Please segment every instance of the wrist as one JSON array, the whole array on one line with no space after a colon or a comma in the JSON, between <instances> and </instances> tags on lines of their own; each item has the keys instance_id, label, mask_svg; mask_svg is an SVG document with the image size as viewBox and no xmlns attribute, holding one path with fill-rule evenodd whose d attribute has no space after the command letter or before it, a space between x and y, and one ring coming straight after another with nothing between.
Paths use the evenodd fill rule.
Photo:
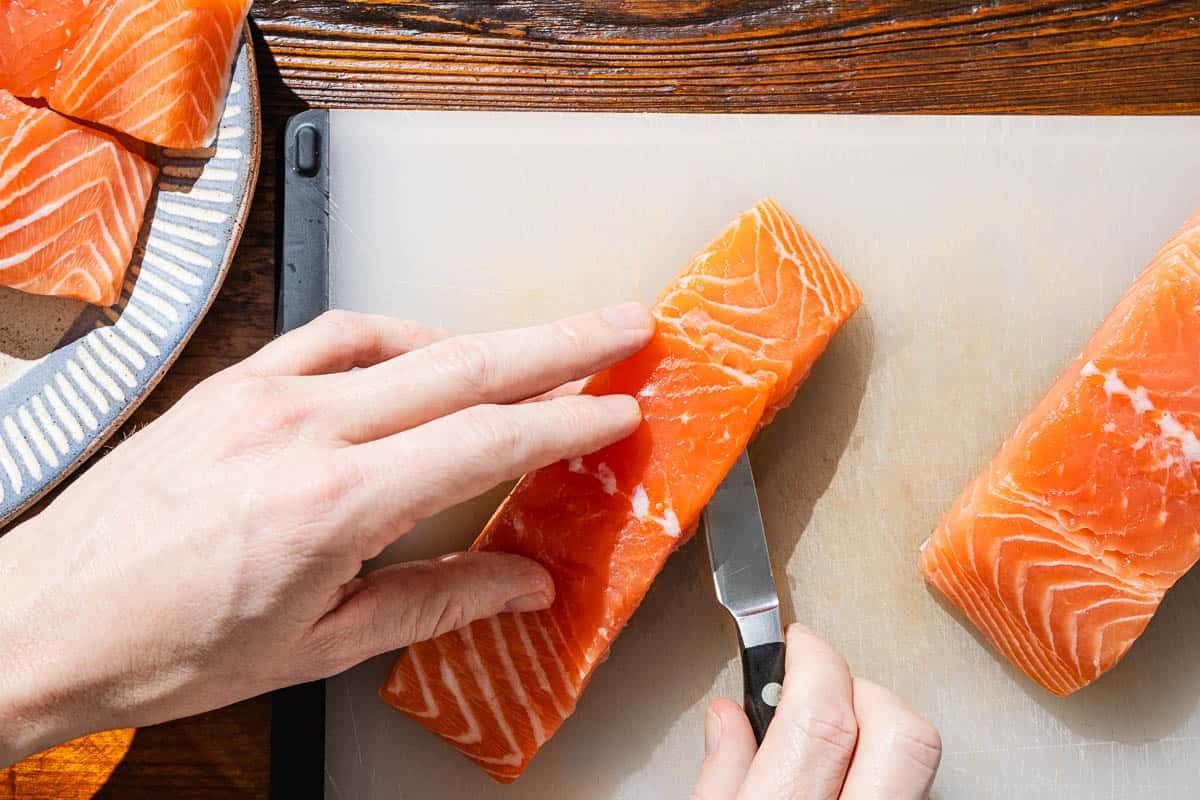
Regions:
<instances>
[{"instance_id":1,"label":"wrist","mask_svg":"<svg viewBox=\"0 0 1200 800\"><path fill-rule=\"evenodd\" d=\"M77 736L94 727L104 727L88 709L86 689L73 679L72 654L61 619L55 619L55 574L47 568L50 559L38 555L37 543L50 544L38 524L39 517L24 523L0 537L0 766L13 763L27 756Z\"/></svg>"}]
</instances>

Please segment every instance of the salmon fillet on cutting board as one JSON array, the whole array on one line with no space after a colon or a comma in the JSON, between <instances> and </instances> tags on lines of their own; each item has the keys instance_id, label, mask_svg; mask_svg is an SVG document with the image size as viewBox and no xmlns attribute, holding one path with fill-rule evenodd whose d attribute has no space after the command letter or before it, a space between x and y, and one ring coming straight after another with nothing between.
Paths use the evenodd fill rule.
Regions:
<instances>
[{"instance_id":1,"label":"salmon fillet on cutting board","mask_svg":"<svg viewBox=\"0 0 1200 800\"><path fill-rule=\"evenodd\" d=\"M1200 219L1198 212L1156 255L1059 380L1013 432L993 460L965 490L923 548L919 566L925 578L951 600L1015 666L1052 693L1064 696L1089 684L1116 664L1144 629L1169 589L1200 557Z\"/></svg>"},{"instance_id":2,"label":"salmon fillet on cutting board","mask_svg":"<svg viewBox=\"0 0 1200 800\"><path fill-rule=\"evenodd\" d=\"M645 421L631 437L587 457L555 464L523 477L472 547L517 553L539 560L553 575L558 596L547 612L498 615L407 649L380 690L383 699L456 747L501 783L515 780L538 750L573 711L585 686L672 552L693 533L703 506L756 431L789 401L833 335L860 305L861 294L820 245L775 203L767 199L737 218L722 234L698 254L660 296L653 310L658 330L649 345L637 355L593 377L584 390L593 394L627 393L638 397Z\"/></svg>"},{"instance_id":3,"label":"salmon fillet on cutting board","mask_svg":"<svg viewBox=\"0 0 1200 800\"><path fill-rule=\"evenodd\" d=\"M242 26L250 5L247 0L7 0L0 4L0 86L17 96L44 98L53 109L70 116L93 122L159 146L186 149L208 146L216 136Z\"/></svg>"},{"instance_id":4,"label":"salmon fillet on cutting board","mask_svg":"<svg viewBox=\"0 0 1200 800\"><path fill-rule=\"evenodd\" d=\"M31 107L0 89L0 284L32 293L72 298L103 306L117 302L157 171L152 164L121 146L112 136L81 126L52 111Z\"/></svg>"}]
</instances>

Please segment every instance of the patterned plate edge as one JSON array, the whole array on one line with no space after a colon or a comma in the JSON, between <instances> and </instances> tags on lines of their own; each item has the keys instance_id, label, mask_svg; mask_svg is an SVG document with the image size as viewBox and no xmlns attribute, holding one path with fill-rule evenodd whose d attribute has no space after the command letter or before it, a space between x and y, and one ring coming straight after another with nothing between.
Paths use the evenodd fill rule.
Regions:
<instances>
[{"instance_id":1,"label":"patterned plate edge","mask_svg":"<svg viewBox=\"0 0 1200 800\"><path fill-rule=\"evenodd\" d=\"M125 406L101 429L95 432L74 458L55 470L53 475L16 505L0 514L0 536L9 524L72 474L111 438L140 406L175 363L214 303L230 269L244 230L257 184L261 154L261 115L260 92L252 34L248 24L243 25L241 46L247 60L245 82L251 113L247 113L249 145L246 161L246 189L234 209L227 253L219 265L210 290L203 299L198 310L185 327L177 344L165 357L154 373L147 377ZM4 445L4 439L0 437L0 482L16 467L3 462L13 460ZM39 417L47 414L38 402L34 408ZM41 399L34 394L28 400ZM0 428L1 433L12 433Z\"/></svg>"}]
</instances>

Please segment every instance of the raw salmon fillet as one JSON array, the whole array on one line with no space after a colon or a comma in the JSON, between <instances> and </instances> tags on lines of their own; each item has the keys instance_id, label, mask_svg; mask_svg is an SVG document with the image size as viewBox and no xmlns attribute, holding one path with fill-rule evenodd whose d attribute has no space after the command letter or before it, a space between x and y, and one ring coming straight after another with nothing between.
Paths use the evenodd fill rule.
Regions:
<instances>
[{"instance_id":1,"label":"raw salmon fillet","mask_svg":"<svg viewBox=\"0 0 1200 800\"><path fill-rule=\"evenodd\" d=\"M544 564L555 580L557 595L554 607L544 612L500 615L408 648L381 689L383 699L462 751L498 781L511 782L574 709L582 691L670 555L694 530L701 510L754 433L792 396L834 333L855 312L862 296L815 240L769 199L740 216L665 289L653 310L658 330L641 353L593 377L584 390L593 394L626 393L638 397L645 421L631 437L589 456L549 466L523 477L472 547L523 554Z\"/></svg>"},{"instance_id":2,"label":"raw salmon fillet","mask_svg":"<svg viewBox=\"0 0 1200 800\"><path fill-rule=\"evenodd\" d=\"M1027 675L1055 695L1066 695L1088 684L1115 665L1147 625L1167 590L1200 558L1200 212L1163 246L1064 374L1010 436L985 470L967 487L922 550L919 567L926 578L961 609L998 650Z\"/></svg>"},{"instance_id":3,"label":"raw salmon fillet","mask_svg":"<svg viewBox=\"0 0 1200 800\"><path fill-rule=\"evenodd\" d=\"M154 144L174 148L197 148L209 145L216 135L243 22L249 7L249 0L2 0L0 8L0 87L18 96L43 98L59 113L93 122Z\"/></svg>"},{"instance_id":4,"label":"raw salmon fillet","mask_svg":"<svg viewBox=\"0 0 1200 800\"><path fill-rule=\"evenodd\" d=\"M0 89L0 284L29 292L77 299L99 305L112 305L118 299L156 174L156 167L121 146L112 136L76 124L49 110L30 107Z\"/></svg>"}]
</instances>

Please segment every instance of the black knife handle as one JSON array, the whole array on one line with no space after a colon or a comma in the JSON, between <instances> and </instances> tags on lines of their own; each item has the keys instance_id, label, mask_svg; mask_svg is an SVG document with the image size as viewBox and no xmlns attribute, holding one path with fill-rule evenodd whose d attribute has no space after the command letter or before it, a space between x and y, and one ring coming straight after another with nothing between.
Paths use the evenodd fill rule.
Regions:
<instances>
[{"instance_id":1,"label":"black knife handle","mask_svg":"<svg viewBox=\"0 0 1200 800\"><path fill-rule=\"evenodd\" d=\"M785 645L781 642L772 642L743 649L744 707L751 724L756 740L760 744L773 717L780 698L784 676Z\"/></svg>"}]
</instances>

